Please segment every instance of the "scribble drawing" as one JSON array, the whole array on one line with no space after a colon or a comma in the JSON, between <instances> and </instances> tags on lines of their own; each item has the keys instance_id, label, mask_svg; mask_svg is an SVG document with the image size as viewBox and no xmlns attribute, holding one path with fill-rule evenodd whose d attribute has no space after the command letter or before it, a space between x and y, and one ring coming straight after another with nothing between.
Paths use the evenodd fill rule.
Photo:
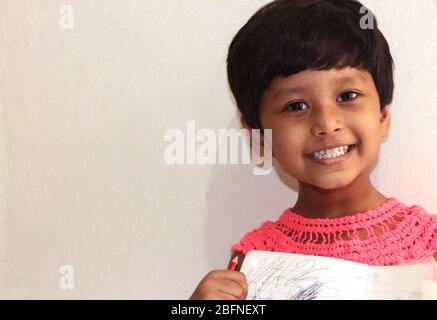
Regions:
<instances>
[{"instance_id":1,"label":"scribble drawing","mask_svg":"<svg viewBox=\"0 0 437 320\"><path fill-rule=\"evenodd\" d=\"M253 299L279 299L304 300L317 299L323 288L323 284L320 280L320 274L325 268L317 268L316 262L313 258L305 259L286 259L279 257L270 261L263 259L260 260L258 266L248 272L248 281L249 287L253 287Z\"/></svg>"},{"instance_id":2,"label":"scribble drawing","mask_svg":"<svg viewBox=\"0 0 437 320\"><path fill-rule=\"evenodd\" d=\"M335 271L329 265L323 264L318 262L317 258L311 257L277 257L273 259L263 258L259 259L257 264L247 271L249 288L251 288L249 299L264 299L268 300L277 299L294 300L347 299L352 293L357 280L364 279L363 271L348 274L347 272ZM352 294L353 297L358 294Z\"/></svg>"},{"instance_id":3,"label":"scribble drawing","mask_svg":"<svg viewBox=\"0 0 437 320\"><path fill-rule=\"evenodd\" d=\"M345 299L349 300L376 299L422 299L424 287L423 282L429 268L429 264L398 267L382 266L374 267L349 261L321 257L317 257L294 254L282 254L278 256L274 254L261 252L258 257L250 256L251 260L246 260L242 267L246 275L249 287L248 299L283 300L323 300L328 299L332 300Z\"/></svg>"},{"instance_id":4,"label":"scribble drawing","mask_svg":"<svg viewBox=\"0 0 437 320\"><path fill-rule=\"evenodd\" d=\"M301 289L295 294L290 297L290 300L313 300L317 299L320 293L323 286L322 282L317 281L305 288Z\"/></svg>"}]
</instances>

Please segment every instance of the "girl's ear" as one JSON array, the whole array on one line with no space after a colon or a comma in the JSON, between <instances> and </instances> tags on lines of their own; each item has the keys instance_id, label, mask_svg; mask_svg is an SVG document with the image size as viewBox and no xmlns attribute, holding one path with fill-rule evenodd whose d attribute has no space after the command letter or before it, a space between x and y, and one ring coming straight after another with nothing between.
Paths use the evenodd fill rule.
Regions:
<instances>
[{"instance_id":1,"label":"girl's ear","mask_svg":"<svg viewBox=\"0 0 437 320\"><path fill-rule=\"evenodd\" d=\"M391 118L390 107L391 106L387 105L382 109L381 114L380 120L381 126L381 138L385 140L388 135L390 130L391 124Z\"/></svg>"},{"instance_id":2,"label":"girl's ear","mask_svg":"<svg viewBox=\"0 0 437 320\"><path fill-rule=\"evenodd\" d=\"M243 128L249 131L248 133L249 137L249 145L251 153L252 153L252 148L253 144L252 137L252 132L253 128L251 128L249 124L246 121L242 115L240 119ZM261 136L259 140L261 153L263 152L264 140L262 136ZM262 153L261 156L263 156Z\"/></svg>"},{"instance_id":3,"label":"girl's ear","mask_svg":"<svg viewBox=\"0 0 437 320\"><path fill-rule=\"evenodd\" d=\"M249 136L250 146L251 150L253 145L252 138L252 132L253 128L251 128L249 124L246 121L242 115L240 119L240 120L243 127L249 131ZM260 156L263 157L264 157L265 144L263 135L260 135L259 143L260 145ZM275 157L273 153L273 150L272 152L272 156ZM257 138L256 140L258 140ZM251 151L252 153L252 150Z\"/></svg>"}]
</instances>

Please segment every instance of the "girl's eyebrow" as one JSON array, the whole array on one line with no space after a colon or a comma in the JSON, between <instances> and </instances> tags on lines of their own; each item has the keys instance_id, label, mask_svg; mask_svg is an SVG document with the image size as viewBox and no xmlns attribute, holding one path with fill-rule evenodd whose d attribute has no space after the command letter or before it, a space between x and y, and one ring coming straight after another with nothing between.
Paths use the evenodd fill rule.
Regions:
<instances>
[{"instance_id":1,"label":"girl's eyebrow","mask_svg":"<svg viewBox=\"0 0 437 320\"><path fill-rule=\"evenodd\" d=\"M300 93L298 92L304 91L305 87L303 86L295 86L297 87L292 87L278 90L273 96L273 98L276 98L280 96L285 94L290 95L296 93Z\"/></svg>"},{"instance_id":2,"label":"girl's eyebrow","mask_svg":"<svg viewBox=\"0 0 437 320\"><path fill-rule=\"evenodd\" d=\"M348 83L353 84L366 81L366 80L362 75L359 75L355 76L344 76L338 77L332 80L331 83L336 84L344 84ZM291 87L278 90L275 94L274 92L273 98L277 98L277 97L285 94L290 95L295 94L293 93L298 93L305 90L305 86L294 86L296 87Z\"/></svg>"},{"instance_id":3,"label":"girl's eyebrow","mask_svg":"<svg viewBox=\"0 0 437 320\"><path fill-rule=\"evenodd\" d=\"M332 83L340 84L349 83L355 83L364 82L366 81L365 77L359 74L355 76L342 76L337 78L332 81Z\"/></svg>"}]
</instances>

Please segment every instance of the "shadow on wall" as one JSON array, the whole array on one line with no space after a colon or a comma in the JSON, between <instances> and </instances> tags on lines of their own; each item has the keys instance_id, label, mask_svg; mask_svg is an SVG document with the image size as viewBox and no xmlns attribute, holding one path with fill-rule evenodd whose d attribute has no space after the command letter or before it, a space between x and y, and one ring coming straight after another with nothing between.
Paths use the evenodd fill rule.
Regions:
<instances>
[{"instance_id":1,"label":"shadow on wall","mask_svg":"<svg viewBox=\"0 0 437 320\"><path fill-rule=\"evenodd\" d=\"M209 269L226 269L230 256L230 247L233 243L238 242L245 233L257 227L266 220L275 220L287 208L293 206L297 197L298 184L296 180L285 173L273 158L273 169L267 176L257 176L253 174L253 164L218 164L212 167L207 194L207 212L205 228L206 255L208 259ZM237 115L227 128L240 130L241 126Z\"/></svg>"}]
</instances>

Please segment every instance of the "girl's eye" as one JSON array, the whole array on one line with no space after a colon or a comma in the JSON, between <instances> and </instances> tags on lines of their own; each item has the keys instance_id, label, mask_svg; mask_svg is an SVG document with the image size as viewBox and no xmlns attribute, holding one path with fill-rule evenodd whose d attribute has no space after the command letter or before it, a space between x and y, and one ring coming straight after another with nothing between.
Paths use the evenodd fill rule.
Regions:
<instances>
[{"instance_id":1,"label":"girl's eye","mask_svg":"<svg viewBox=\"0 0 437 320\"><path fill-rule=\"evenodd\" d=\"M358 93L354 92L347 92L342 94L338 97L345 98L346 101L355 100L358 95ZM351 97L354 95L355 95L355 97ZM339 101L342 102L344 101Z\"/></svg>"},{"instance_id":2,"label":"girl's eye","mask_svg":"<svg viewBox=\"0 0 437 320\"><path fill-rule=\"evenodd\" d=\"M297 103L292 103L288 105L285 107L285 111L302 111L301 107L306 105L305 103L301 102L295 102Z\"/></svg>"},{"instance_id":3,"label":"girl's eye","mask_svg":"<svg viewBox=\"0 0 437 320\"><path fill-rule=\"evenodd\" d=\"M296 103L291 103L286 106L284 110L285 111L290 111L294 112L299 111L304 111L304 106L308 106L303 102L294 102ZM351 91L349 92L345 92L338 97L342 99L343 100L338 102L345 102L349 101L354 100L359 96L359 93Z\"/></svg>"}]
</instances>

